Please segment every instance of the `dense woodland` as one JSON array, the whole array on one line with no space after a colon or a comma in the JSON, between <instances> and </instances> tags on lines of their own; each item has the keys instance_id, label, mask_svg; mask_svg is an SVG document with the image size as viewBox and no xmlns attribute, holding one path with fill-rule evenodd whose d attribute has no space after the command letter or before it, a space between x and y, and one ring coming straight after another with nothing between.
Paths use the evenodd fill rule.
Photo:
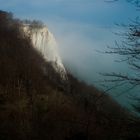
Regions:
<instances>
[{"instance_id":1,"label":"dense woodland","mask_svg":"<svg viewBox=\"0 0 140 140\"><path fill-rule=\"evenodd\" d=\"M0 11L0 140L126 140L140 138L139 131L140 133L140 123L139 118L136 117L123 108L112 99L104 93L91 86L79 81L68 72L68 81L63 81L57 72L53 69L52 65L44 60L40 53L35 50L32 46L31 40L25 36L22 30L22 21L15 19L11 13Z\"/></svg>"}]
</instances>

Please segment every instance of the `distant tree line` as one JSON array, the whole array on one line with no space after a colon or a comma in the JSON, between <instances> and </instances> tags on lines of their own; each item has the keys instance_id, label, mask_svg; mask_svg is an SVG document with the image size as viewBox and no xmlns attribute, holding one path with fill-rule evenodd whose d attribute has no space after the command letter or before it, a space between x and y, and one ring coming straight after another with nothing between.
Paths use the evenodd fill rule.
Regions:
<instances>
[{"instance_id":1,"label":"distant tree line","mask_svg":"<svg viewBox=\"0 0 140 140\"><path fill-rule=\"evenodd\" d=\"M24 20L22 21L24 25L25 24L26 24L30 26L30 28L34 28L32 29L37 28L41 28L45 26L46 25L42 24L44 23L38 20Z\"/></svg>"}]
</instances>

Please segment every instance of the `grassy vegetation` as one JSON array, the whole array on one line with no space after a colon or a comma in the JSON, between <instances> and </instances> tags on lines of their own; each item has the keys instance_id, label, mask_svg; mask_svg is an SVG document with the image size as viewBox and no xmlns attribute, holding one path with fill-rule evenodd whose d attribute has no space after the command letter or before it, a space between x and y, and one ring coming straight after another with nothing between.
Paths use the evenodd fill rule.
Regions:
<instances>
[{"instance_id":1,"label":"grassy vegetation","mask_svg":"<svg viewBox=\"0 0 140 140\"><path fill-rule=\"evenodd\" d=\"M85 83L79 81L70 74L68 76L69 81L62 81L58 73L56 73L52 66L44 60L40 53L33 49L32 44L29 38L25 37L22 31L22 23L19 19L14 19L11 13L0 11L0 140L80 140L84 139L93 140L124 140L130 137L138 137L138 133L140 130L139 126L140 122L129 113L110 98L94 87L86 85ZM44 74L44 68L46 72Z\"/></svg>"}]
</instances>

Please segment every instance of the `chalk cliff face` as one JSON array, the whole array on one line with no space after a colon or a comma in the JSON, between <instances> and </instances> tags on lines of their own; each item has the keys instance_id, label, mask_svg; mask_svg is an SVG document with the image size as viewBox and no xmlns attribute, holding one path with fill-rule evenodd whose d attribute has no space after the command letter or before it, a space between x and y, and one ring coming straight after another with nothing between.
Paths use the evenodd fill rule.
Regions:
<instances>
[{"instance_id":1,"label":"chalk cliff face","mask_svg":"<svg viewBox=\"0 0 140 140\"><path fill-rule=\"evenodd\" d=\"M43 56L47 62L51 62L51 63L53 67L56 71L56 72L60 73L61 78L64 80L68 79L67 78L66 70L65 69L62 62L60 55L59 56L58 46L55 39L53 35L48 29L46 26L45 26L38 28L31 28L30 25L24 25L23 30L24 28L25 35L26 35L31 38L31 40L35 49L37 49Z\"/></svg>"}]
</instances>

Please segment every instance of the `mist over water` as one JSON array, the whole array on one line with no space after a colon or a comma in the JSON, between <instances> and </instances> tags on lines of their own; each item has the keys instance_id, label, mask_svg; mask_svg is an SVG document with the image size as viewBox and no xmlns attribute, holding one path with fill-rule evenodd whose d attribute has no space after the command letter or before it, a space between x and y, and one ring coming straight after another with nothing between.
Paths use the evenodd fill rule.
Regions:
<instances>
[{"instance_id":1,"label":"mist over water","mask_svg":"<svg viewBox=\"0 0 140 140\"><path fill-rule=\"evenodd\" d=\"M120 56L116 55L112 55L104 53L108 48L107 47L108 45L112 47L115 46L113 41L118 40L116 41L121 42L120 36L116 36L113 32L118 32L119 29L114 26L113 28L107 27L102 27L94 25L79 25L75 23L64 23L66 22L60 23L58 21L56 26L55 22L50 21L48 25L51 30L55 35L57 41L59 45L59 50L63 60L63 62L67 69L79 79L91 85L93 85L100 89L104 91L109 88L113 86L113 84L111 83L102 83L101 81L108 78L101 75L98 73L122 72L120 73L130 74L134 74L131 72L133 72L130 68L126 63L122 63L116 62L116 60L120 60ZM139 95L136 93L138 93L140 89L138 88L137 88L133 90L128 90L129 86L130 85L125 85L117 88L113 88L113 89L108 91L107 93L111 95L114 98L121 104L131 110L133 110L131 106L132 102L131 98L129 97L132 95Z\"/></svg>"}]
</instances>

